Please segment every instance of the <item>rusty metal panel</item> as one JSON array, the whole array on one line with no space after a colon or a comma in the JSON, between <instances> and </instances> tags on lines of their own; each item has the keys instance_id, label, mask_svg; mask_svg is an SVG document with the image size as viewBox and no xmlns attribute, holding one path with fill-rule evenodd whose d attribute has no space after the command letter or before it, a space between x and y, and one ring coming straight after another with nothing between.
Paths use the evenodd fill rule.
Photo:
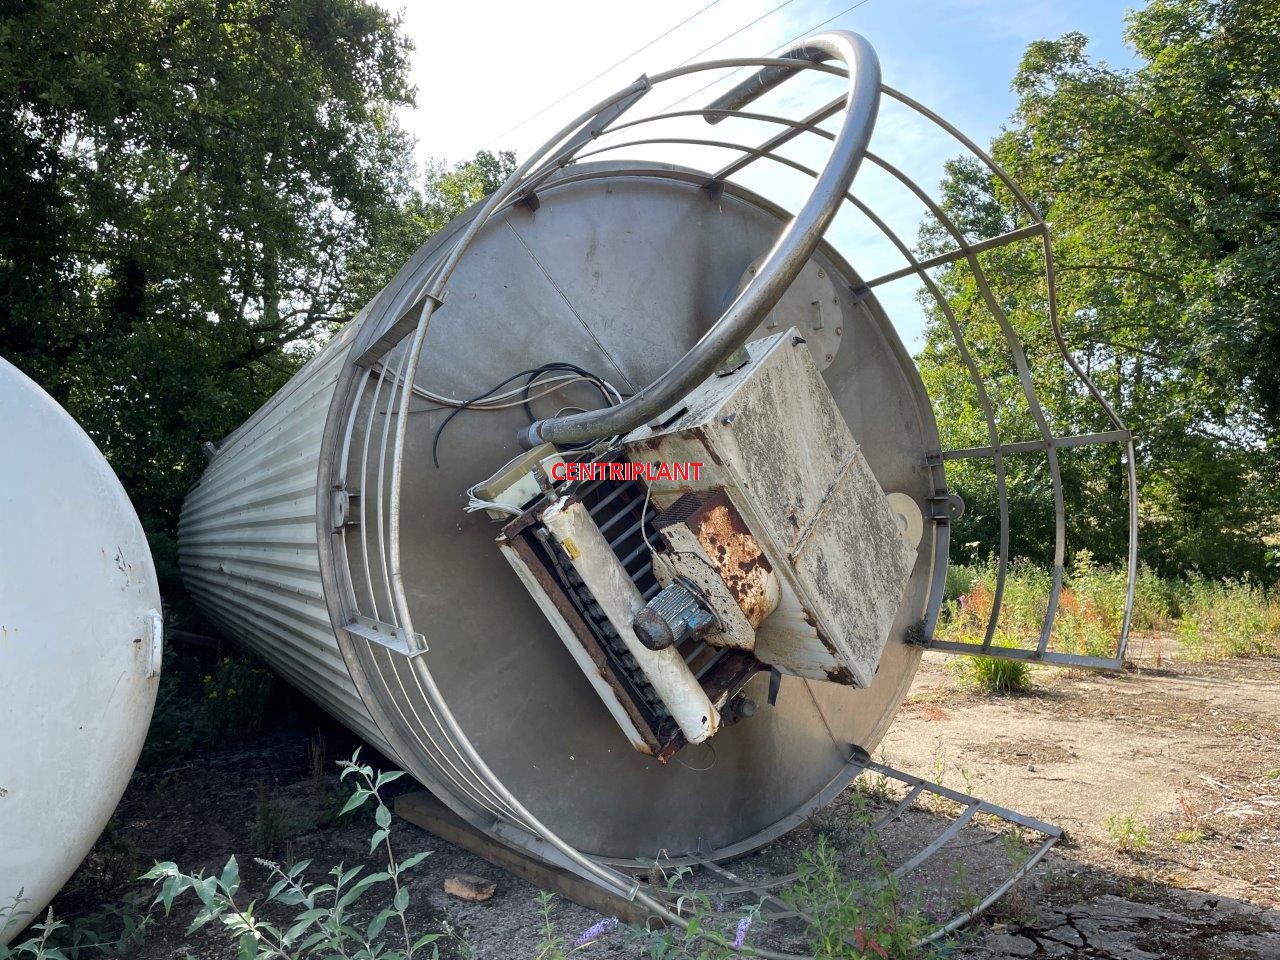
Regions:
<instances>
[{"instance_id":1,"label":"rusty metal panel","mask_svg":"<svg viewBox=\"0 0 1280 960\"><path fill-rule=\"evenodd\" d=\"M670 563L679 564L687 557L682 573L693 578L714 599L714 584L706 583L698 575L700 571L714 572L735 608L727 611L717 605L716 610L723 620L736 613L749 629L743 631L754 645L754 632L777 607L779 600L779 586L770 561L722 487L707 491L686 494L655 519L655 526L674 548ZM686 528L691 544L680 544L679 527Z\"/></svg>"},{"instance_id":2,"label":"rusty metal panel","mask_svg":"<svg viewBox=\"0 0 1280 960\"><path fill-rule=\"evenodd\" d=\"M564 591L533 552L528 540L521 532L513 532L510 538L500 538L500 549L550 622L609 711L635 749L647 755L658 756L662 754L664 745L655 729L639 711L629 694L623 689L608 662L606 654Z\"/></svg>"},{"instance_id":3,"label":"rusty metal panel","mask_svg":"<svg viewBox=\"0 0 1280 960\"><path fill-rule=\"evenodd\" d=\"M728 509L701 517L699 541L725 562L748 542L760 544L783 585L779 624L763 621L755 648L760 659L796 673L864 687L871 682L895 620L916 555L796 328L748 344L749 363L729 375L713 377L696 390L662 424L642 427L625 438L629 454L635 461L706 462L697 482L658 481L653 484L655 498L680 498L686 489L723 486L746 526L735 531ZM743 553L735 583L762 569L757 561ZM771 648L769 634L784 624L787 635ZM802 642L806 632L817 644Z\"/></svg>"}]
</instances>

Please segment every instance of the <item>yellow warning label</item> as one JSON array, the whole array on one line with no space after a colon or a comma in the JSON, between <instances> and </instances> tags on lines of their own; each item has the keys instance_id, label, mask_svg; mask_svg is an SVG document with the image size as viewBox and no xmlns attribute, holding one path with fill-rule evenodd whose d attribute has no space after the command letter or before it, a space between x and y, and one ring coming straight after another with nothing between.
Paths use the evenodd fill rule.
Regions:
<instances>
[{"instance_id":1,"label":"yellow warning label","mask_svg":"<svg viewBox=\"0 0 1280 960\"><path fill-rule=\"evenodd\" d=\"M581 553L572 538L565 538L562 542L562 546L572 561L579 558Z\"/></svg>"}]
</instances>

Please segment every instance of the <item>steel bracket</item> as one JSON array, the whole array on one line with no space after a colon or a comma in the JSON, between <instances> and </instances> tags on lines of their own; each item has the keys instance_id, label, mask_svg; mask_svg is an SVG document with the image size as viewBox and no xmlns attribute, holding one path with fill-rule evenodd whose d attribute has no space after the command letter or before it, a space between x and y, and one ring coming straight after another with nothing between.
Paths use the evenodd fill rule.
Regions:
<instances>
[{"instance_id":1,"label":"steel bracket","mask_svg":"<svg viewBox=\"0 0 1280 960\"><path fill-rule=\"evenodd\" d=\"M423 635L415 632L410 633L401 627L356 614L343 628L353 636L379 645L408 658L412 658L427 652L428 647Z\"/></svg>"},{"instance_id":2,"label":"steel bracket","mask_svg":"<svg viewBox=\"0 0 1280 960\"><path fill-rule=\"evenodd\" d=\"M359 493L339 487L333 491L331 502L331 528L333 533L341 533L346 526L358 526L358 521L352 519L352 509L359 500Z\"/></svg>"},{"instance_id":3,"label":"steel bracket","mask_svg":"<svg viewBox=\"0 0 1280 960\"><path fill-rule=\"evenodd\" d=\"M147 664L145 676L149 679L158 676L161 672L163 656L164 626L163 614L159 611L153 609L148 611L147 618L148 634L146 638L147 646Z\"/></svg>"},{"instance_id":4,"label":"steel bracket","mask_svg":"<svg viewBox=\"0 0 1280 960\"><path fill-rule=\"evenodd\" d=\"M722 364L716 371L716 377L728 377L749 363L751 358L744 344L726 358Z\"/></svg>"},{"instance_id":5,"label":"steel bracket","mask_svg":"<svg viewBox=\"0 0 1280 960\"><path fill-rule=\"evenodd\" d=\"M938 523L948 523L961 518L965 511L965 505L963 500L958 494L947 492L935 494L928 499L927 504L926 518Z\"/></svg>"},{"instance_id":6,"label":"steel bracket","mask_svg":"<svg viewBox=\"0 0 1280 960\"><path fill-rule=\"evenodd\" d=\"M850 287L851 300L851 304L855 306L861 303L871 295L871 289L866 284Z\"/></svg>"}]
</instances>

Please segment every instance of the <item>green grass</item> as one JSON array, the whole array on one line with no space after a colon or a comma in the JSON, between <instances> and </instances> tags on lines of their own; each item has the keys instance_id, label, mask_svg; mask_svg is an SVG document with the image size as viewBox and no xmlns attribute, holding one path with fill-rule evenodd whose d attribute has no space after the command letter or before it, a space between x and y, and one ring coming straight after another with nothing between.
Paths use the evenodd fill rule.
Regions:
<instances>
[{"instance_id":1,"label":"green grass","mask_svg":"<svg viewBox=\"0 0 1280 960\"><path fill-rule=\"evenodd\" d=\"M989 693L998 694L1017 694L1028 693L1034 688L1028 663L1021 661L977 656L956 658L952 663L952 668L964 685Z\"/></svg>"},{"instance_id":2,"label":"green grass","mask_svg":"<svg viewBox=\"0 0 1280 960\"><path fill-rule=\"evenodd\" d=\"M1129 815L1110 815L1103 825L1111 841L1118 851L1129 853L1138 853L1150 844L1150 834L1148 828Z\"/></svg>"},{"instance_id":3,"label":"green grass","mask_svg":"<svg viewBox=\"0 0 1280 960\"><path fill-rule=\"evenodd\" d=\"M841 871L839 851L821 834L816 844L802 852L796 870L797 878L781 895L783 900L811 918L808 947L816 960L863 960L874 956L887 960L903 960L933 954L914 946L928 931L930 926L917 906L904 901L881 853L871 852L882 882L870 885L853 882Z\"/></svg>"},{"instance_id":4,"label":"green grass","mask_svg":"<svg viewBox=\"0 0 1280 960\"><path fill-rule=\"evenodd\" d=\"M1280 647L1280 596L1248 581L1219 581L1191 580L1180 603L1183 614L1177 624L1175 634L1182 647L1198 658L1234 657L1275 654Z\"/></svg>"},{"instance_id":5,"label":"green grass","mask_svg":"<svg viewBox=\"0 0 1280 960\"><path fill-rule=\"evenodd\" d=\"M1137 577L1131 631L1134 635L1169 635L1176 639L1182 657L1198 660L1280 654L1280 588L1266 588L1252 581L1210 581L1195 576L1183 579L1161 578L1144 566ZM1125 571L1097 565L1087 553L1080 553L1067 570L1050 639L1050 650L1106 658L1113 657L1122 622L1126 590ZM1049 571L1023 560L1009 564L1001 609L992 641L995 646L1033 647L1039 639L1051 584ZM938 631L941 639L968 643L982 642L994 601L996 572L994 564L975 566L952 565L947 574L945 609ZM962 668L979 687L995 690L1008 681L1018 684L1021 672L1014 666L1006 676L999 668L976 660L974 666Z\"/></svg>"}]
</instances>

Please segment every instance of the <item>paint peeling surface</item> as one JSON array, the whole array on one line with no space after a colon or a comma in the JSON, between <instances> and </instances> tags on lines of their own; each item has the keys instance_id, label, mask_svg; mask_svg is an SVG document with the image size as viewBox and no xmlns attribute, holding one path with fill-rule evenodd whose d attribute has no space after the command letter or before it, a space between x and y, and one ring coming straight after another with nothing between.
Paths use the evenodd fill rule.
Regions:
<instances>
[{"instance_id":1,"label":"paint peeling surface","mask_svg":"<svg viewBox=\"0 0 1280 960\"><path fill-rule=\"evenodd\" d=\"M736 511L727 504L717 504L695 520L693 529L699 542L710 557L753 627L758 627L772 611L777 601L775 588L771 602L769 589L772 569L758 543L745 527Z\"/></svg>"},{"instance_id":2,"label":"paint peeling surface","mask_svg":"<svg viewBox=\"0 0 1280 960\"><path fill-rule=\"evenodd\" d=\"M749 625L753 633L778 605L779 587L770 561L722 487L711 491L686 494L659 517L655 525L669 538L676 536L671 529L680 523L688 529L701 554L720 579Z\"/></svg>"}]
</instances>

